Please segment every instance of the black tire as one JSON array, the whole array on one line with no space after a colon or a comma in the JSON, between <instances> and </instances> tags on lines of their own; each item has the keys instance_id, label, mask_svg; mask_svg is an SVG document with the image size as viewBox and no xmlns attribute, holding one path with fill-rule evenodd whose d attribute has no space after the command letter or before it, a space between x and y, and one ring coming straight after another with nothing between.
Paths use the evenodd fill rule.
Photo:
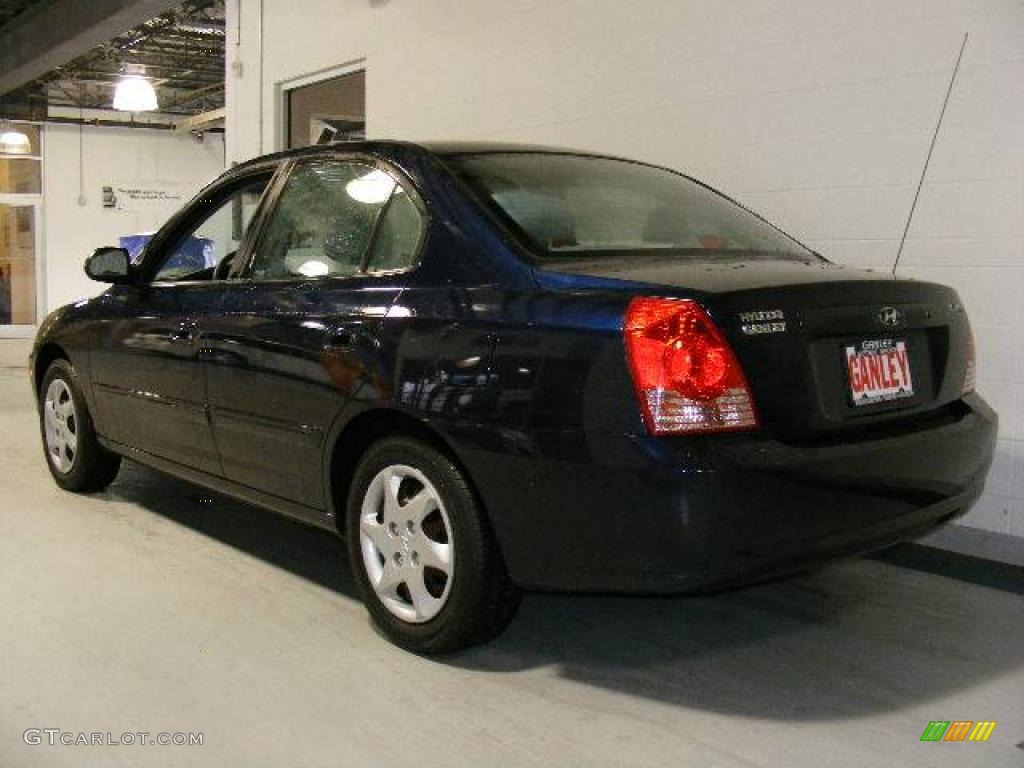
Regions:
<instances>
[{"instance_id":1,"label":"black tire","mask_svg":"<svg viewBox=\"0 0 1024 768\"><path fill-rule=\"evenodd\" d=\"M346 537L352 570L372 620L382 633L395 644L412 652L426 655L448 653L490 640L502 632L514 615L519 603L519 591L509 582L502 558L481 505L462 472L449 457L425 442L405 437L387 437L373 444L364 454L355 471L346 506ZM422 473L436 489L447 515L455 564L446 601L435 616L422 623L408 622L391 612L371 585L360 544L360 515L364 499L374 478L384 469L396 465L405 465Z\"/></svg>"},{"instance_id":2,"label":"black tire","mask_svg":"<svg viewBox=\"0 0 1024 768\"><path fill-rule=\"evenodd\" d=\"M40 386L39 405L40 430L48 467L56 483L65 490L82 493L102 491L115 479L120 467L121 457L104 449L98 442L91 417L73 366L65 359L56 359L48 368ZM63 382L70 397L73 414L73 427L76 439L76 446L70 467L65 471L58 467L47 441L46 416L46 395L55 379Z\"/></svg>"}]
</instances>

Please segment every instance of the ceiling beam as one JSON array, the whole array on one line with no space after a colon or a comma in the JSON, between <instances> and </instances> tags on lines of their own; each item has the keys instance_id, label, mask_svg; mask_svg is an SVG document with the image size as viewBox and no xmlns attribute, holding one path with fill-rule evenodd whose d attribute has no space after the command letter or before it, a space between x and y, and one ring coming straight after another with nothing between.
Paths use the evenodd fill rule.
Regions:
<instances>
[{"instance_id":1,"label":"ceiling beam","mask_svg":"<svg viewBox=\"0 0 1024 768\"><path fill-rule=\"evenodd\" d=\"M91 0L85 3L78 0L45 0L31 7L0 29L0 95L4 95L73 60L97 46L107 42L146 21L179 5L182 0Z\"/></svg>"},{"instance_id":2,"label":"ceiling beam","mask_svg":"<svg viewBox=\"0 0 1024 768\"><path fill-rule=\"evenodd\" d=\"M182 132L193 131L200 131L215 127L223 127L226 116L226 108L219 108L189 117L177 123L177 130Z\"/></svg>"}]
</instances>

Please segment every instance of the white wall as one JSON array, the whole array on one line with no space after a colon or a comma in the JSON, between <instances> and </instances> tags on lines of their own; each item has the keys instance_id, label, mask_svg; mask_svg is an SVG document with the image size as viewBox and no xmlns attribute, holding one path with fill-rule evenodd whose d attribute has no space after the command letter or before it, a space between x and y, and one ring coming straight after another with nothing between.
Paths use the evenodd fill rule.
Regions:
<instances>
[{"instance_id":1,"label":"white wall","mask_svg":"<svg viewBox=\"0 0 1024 768\"><path fill-rule=\"evenodd\" d=\"M82 187L86 200L85 206L79 205L80 134L78 126L50 124L45 127L43 219L45 263L45 300L47 311L68 302L100 293L106 286L89 280L83 272L83 260L96 246L117 245L119 236L156 230L179 207L178 203L156 205L141 212L103 209L101 188L114 182L168 183L181 185L189 197L224 170L224 146L221 135L207 134L201 143L190 135L158 130L86 127L81 130Z\"/></svg>"},{"instance_id":2,"label":"white wall","mask_svg":"<svg viewBox=\"0 0 1024 768\"><path fill-rule=\"evenodd\" d=\"M974 322L980 359L979 388L1002 414L1001 439L986 496L964 521L969 525L1024 536L1024 197L1024 4L1019 0L688 0L431 0L303 0L301 14L293 0L229 0L229 60L242 62L242 77L229 76L229 161L280 148L281 83L359 59L366 59L368 132L371 137L522 140L619 153L682 168L742 199L831 258L852 265L890 269L963 34L971 35L902 260L901 273L950 283L960 291Z\"/></svg>"}]
</instances>

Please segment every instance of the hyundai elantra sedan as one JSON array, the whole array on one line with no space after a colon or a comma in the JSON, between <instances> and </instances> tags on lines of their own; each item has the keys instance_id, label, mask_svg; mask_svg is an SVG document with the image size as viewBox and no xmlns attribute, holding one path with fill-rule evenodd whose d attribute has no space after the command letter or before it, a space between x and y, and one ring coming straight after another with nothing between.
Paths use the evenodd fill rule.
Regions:
<instances>
[{"instance_id":1,"label":"hyundai elantra sedan","mask_svg":"<svg viewBox=\"0 0 1024 768\"><path fill-rule=\"evenodd\" d=\"M100 248L85 262L88 275L111 286L98 297L57 309L40 327L30 363L48 467L61 488L86 493L109 485L124 457L342 535L371 618L394 643L423 654L451 651L495 636L509 622L522 589L683 594L764 579L918 536L966 511L981 491L996 440L997 418L976 391L972 331L960 300L949 287L836 266L729 198L676 171L624 159L529 146L366 142L289 151L236 166L203 191L150 240L136 261L120 248ZM208 267L180 257L199 241L213 251Z\"/></svg>"}]
</instances>

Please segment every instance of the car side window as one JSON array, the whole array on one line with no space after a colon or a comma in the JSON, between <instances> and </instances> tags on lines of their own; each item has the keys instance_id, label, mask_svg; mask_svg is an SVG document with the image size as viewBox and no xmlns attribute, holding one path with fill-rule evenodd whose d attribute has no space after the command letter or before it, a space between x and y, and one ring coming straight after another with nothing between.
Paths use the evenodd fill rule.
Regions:
<instances>
[{"instance_id":1,"label":"car side window","mask_svg":"<svg viewBox=\"0 0 1024 768\"><path fill-rule=\"evenodd\" d=\"M253 179L224 196L218 195L196 201L200 223L183 232L164 249L164 259L153 276L153 281L169 281L219 279L226 277L231 261L249 229L263 193L270 181L271 173Z\"/></svg>"},{"instance_id":2,"label":"car side window","mask_svg":"<svg viewBox=\"0 0 1024 768\"><path fill-rule=\"evenodd\" d=\"M423 227L423 218L416 205L402 187L396 186L379 223L369 257L367 268L369 272L388 271L408 268L414 264Z\"/></svg>"},{"instance_id":3,"label":"car side window","mask_svg":"<svg viewBox=\"0 0 1024 768\"><path fill-rule=\"evenodd\" d=\"M379 271L394 269L408 251L410 260L416 243L409 247L408 224L402 222L409 217L395 201L409 197L390 174L364 163L340 160L305 162L295 168L284 187L258 246L248 276L255 279L269 279L355 275L366 269L368 255L376 261L369 269ZM418 227L412 240L418 242Z\"/></svg>"}]
</instances>

